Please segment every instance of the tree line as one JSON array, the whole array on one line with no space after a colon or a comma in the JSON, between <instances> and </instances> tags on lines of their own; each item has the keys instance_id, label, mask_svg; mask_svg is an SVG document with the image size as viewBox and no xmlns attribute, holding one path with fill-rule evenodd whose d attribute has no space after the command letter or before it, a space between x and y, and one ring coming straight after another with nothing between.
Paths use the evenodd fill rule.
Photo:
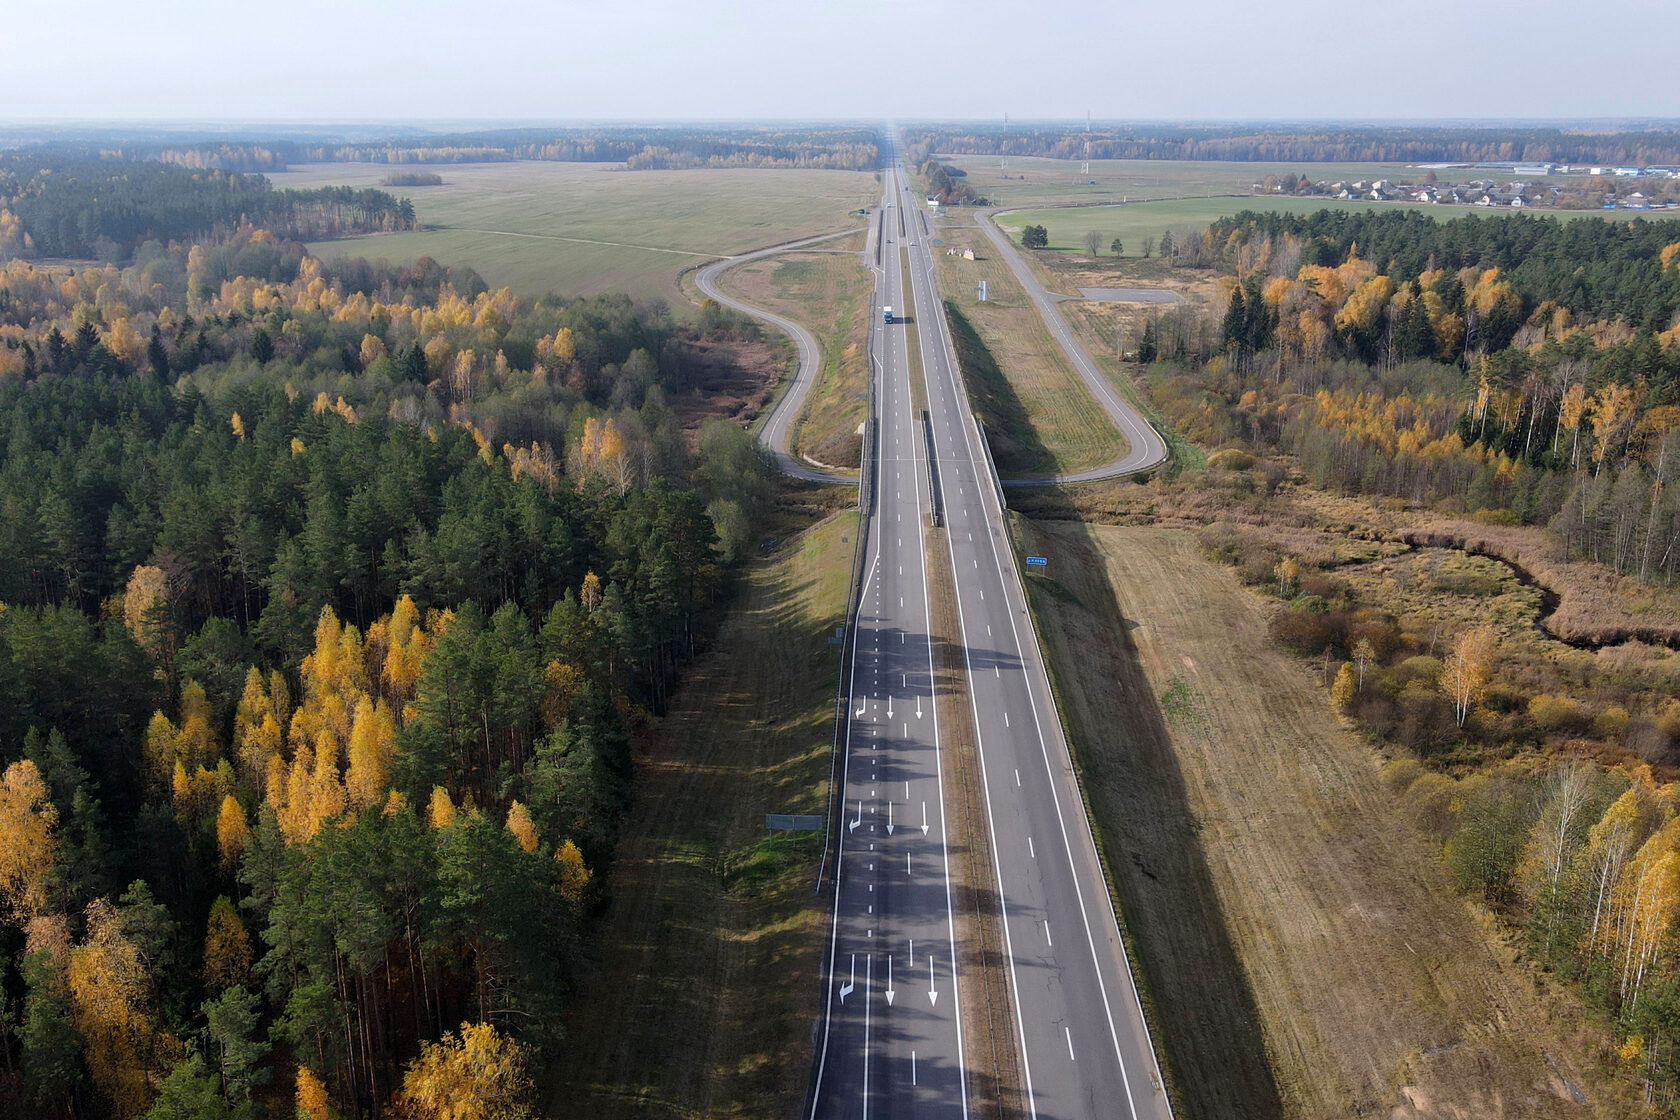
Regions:
<instances>
[{"instance_id":1,"label":"tree line","mask_svg":"<svg viewBox=\"0 0 1680 1120\"><path fill-rule=\"evenodd\" d=\"M181 144L114 135L97 149L125 160L154 160L190 169L247 172L281 171L296 163L347 162L414 164L532 160L621 163L644 169L715 167L796 167L866 170L879 166L880 138L873 128L842 126L704 128L675 125L671 126L606 126L563 128L520 128L417 135L412 130L391 138L338 142L257 138ZM80 156L93 153L84 145L53 145L44 150Z\"/></svg>"},{"instance_id":2,"label":"tree line","mask_svg":"<svg viewBox=\"0 0 1680 1120\"><path fill-rule=\"evenodd\" d=\"M0 735L0 1109L63 1117L444 1116L495 1092L509 1117L531 1115L536 1056L557 1043L556 1021L631 785L629 729L665 704L679 668L706 641L727 576L771 499L771 477L743 428L724 421L684 433L663 396L683 388L690 339L752 331L715 306L689 324L621 299L524 303L462 271L361 261L328 267L267 231L244 226L218 242L142 247L133 266L68 269L15 260L0 271Z\"/></svg>"},{"instance_id":3,"label":"tree line","mask_svg":"<svg viewBox=\"0 0 1680 1120\"><path fill-rule=\"evenodd\" d=\"M1291 453L1315 485L1397 498L1450 511L1496 513L1518 523L1549 525L1569 555L1607 562L1623 573L1671 582L1680 572L1680 500L1670 485L1680 464L1680 233L1659 223L1559 222L1547 218L1463 219L1439 225L1404 214L1248 216L1219 221L1199 239L1207 256L1228 268L1226 307L1217 318L1186 309L1147 318L1134 337L1139 360L1163 365L1152 391L1166 419L1190 438L1209 446L1240 442L1254 451Z\"/></svg>"},{"instance_id":4,"label":"tree line","mask_svg":"<svg viewBox=\"0 0 1680 1120\"><path fill-rule=\"evenodd\" d=\"M1003 125L999 123L912 127L905 130L907 144L921 146L927 154L1037 156L1064 159L1084 159L1088 140L1090 157L1102 159L1304 162L1416 163L1421 162L1540 162L1645 166L1680 164L1680 133L1670 129L1607 131L1534 126L1319 127L1302 129L1275 125L1097 123L1087 135L1084 123Z\"/></svg>"},{"instance_id":5,"label":"tree line","mask_svg":"<svg viewBox=\"0 0 1680 1120\"><path fill-rule=\"evenodd\" d=\"M218 170L191 170L161 162L100 160L46 160L33 151L27 155L0 156L0 261L9 257L129 260L144 241L187 242L230 231L244 222L259 225L285 238L322 239L374 231L412 229L416 221L412 202L380 190L343 187L274 190L265 177Z\"/></svg>"}]
</instances>

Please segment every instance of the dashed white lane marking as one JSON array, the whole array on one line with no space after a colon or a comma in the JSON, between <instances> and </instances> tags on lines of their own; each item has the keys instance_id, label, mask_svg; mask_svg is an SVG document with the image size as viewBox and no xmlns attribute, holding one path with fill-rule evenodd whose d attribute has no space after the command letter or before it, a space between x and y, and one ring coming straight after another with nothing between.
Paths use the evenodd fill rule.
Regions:
<instances>
[{"instance_id":1,"label":"dashed white lane marking","mask_svg":"<svg viewBox=\"0 0 1680 1120\"><path fill-rule=\"evenodd\" d=\"M1021 787L1021 781L1018 768L1014 769L1014 775L1016 782L1018 788Z\"/></svg>"},{"instance_id":2,"label":"dashed white lane marking","mask_svg":"<svg viewBox=\"0 0 1680 1120\"><path fill-rule=\"evenodd\" d=\"M1071 1039L1071 1032L1069 1028L1064 1025L1064 1032L1066 1036L1070 1061L1076 1061L1073 1046Z\"/></svg>"},{"instance_id":3,"label":"dashed white lane marking","mask_svg":"<svg viewBox=\"0 0 1680 1120\"><path fill-rule=\"evenodd\" d=\"M1044 930L1047 943L1050 947L1053 947L1053 939L1051 936L1049 922L1047 918L1044 923Z\"/></svg>"},{"instance_id":4,"label":"dashed white lane marking","mask_svg":"<svg viewBox=\"0 0 1680 1120\"><path fill-rule=\"evenodd\" d=\"M1029 835L1028 839L1029 847L1029 853L1030 857L1036 859L1036 854L1032 838Z\"/></svg>"},{"instance_id":5,"label":"dashed white lane marking","mask_svg":"<svg viewBox=\"0 0 1680 1120\"><path fill-rule=\"evenodd\" d=\"M1007 728L1010 724L1009 717L1007 711L1004 714L1004 721Z\"/></svg>"}]
</instances>

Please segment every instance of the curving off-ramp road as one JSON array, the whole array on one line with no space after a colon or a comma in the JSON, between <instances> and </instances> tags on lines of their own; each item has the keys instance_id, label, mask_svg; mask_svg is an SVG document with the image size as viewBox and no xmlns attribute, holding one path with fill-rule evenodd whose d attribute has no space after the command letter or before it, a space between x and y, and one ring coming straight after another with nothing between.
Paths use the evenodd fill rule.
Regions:
<instances>
[{"instance_id":1,"label":"curving off-ramp road","mask_svg":"<svg viewBox=\"0 0 1680 1120\"><path fill-rule=\"evenodd\" d=\"M975 220L1007 263L1069 361L1105 412L1127 440L1128 452L1118 460L1089 470L1054 476L1003 480L1006 486L1036 486L1093 481L1137 473L1165 462L1169 450L1159 433L1104 377L1074 334L1056 304L1060 297L1047 292L1006 235L990 219L990 212L976 213Z\"/></svg>"},{"instance_id":2,"label":"curving off-ramp road","mask_svg":"<svg viewBox=\"0 0 1680 1120\"><path fill-rule=\"evenodd\" d=\"M797 322L724 293L716 282L723 271L755 259L805 247L860 232L853 228L769 247L736 256L725 257L704 266L695 274L696 287L706 296L725 306L768 323L787 334L796 344L798 359L793 381L772 407L760 430L759 439L781 471L790 476L811 482L856 484L856 476L813 466L792 452L789 445L791 430L818 375L821 359L820 347L811 332Z\"/></svg>"}]
</instances>

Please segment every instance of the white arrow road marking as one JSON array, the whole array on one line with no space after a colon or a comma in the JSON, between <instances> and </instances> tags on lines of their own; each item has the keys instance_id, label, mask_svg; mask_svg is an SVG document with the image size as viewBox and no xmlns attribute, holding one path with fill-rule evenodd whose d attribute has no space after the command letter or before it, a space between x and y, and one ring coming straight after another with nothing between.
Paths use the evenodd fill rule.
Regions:
<instances>
[{"instance_id":1,"label":"white arrow road marking","mask_svg":"<svg viewBox=\"0 0 1680 1120\"><path fill-rule=\"evenodd\" d=\"M935 959L934 955L930 953L929 961L930 977L930 987L929 992L930 1004L936 1005L938 993L935 986Z\"/></svg>"},{"instance_id":2,"label":"white arrow road marking","mask_svg":"<svg viewBox=\"0 0 1680 1120\"><path fill-rule=\"evenodd\" d=\"M860 798L858 802L858 817L852 821L848 823L849 830L853 831L862 824L861 815L862 811L861 807L862 803Z\"/></svg>"},{"instance_id":3,"label":"white arrow road marking","mask_svg":"<svg viewBox=\"0 0 1680 1120\"><path fill-rule=\"evenodd\" d=\"M841 986L839 991L839 995L842 1005L846 997L854 991L855 987L855 952L851 956L851 977L849 981Z\"/></svg>"},{"instance_id":4,"label":"white arrow road marking","mask_svg":"<svg viewBox=\"0 0 1680 1120\"><path fill-rule=\"evenodd\" d=\"M892 979L892 955L887 955L887 983L885 993L885 997L889 1006L892 1005L895 995Z\"/></svg>"},{"instance_id":5,"label":"white arrow road marking","mask_svg":"<svg viewBox=\"0 0 1680 1120\"><path fill-rule=\"evenodd\" d=\"M923 715L921 704L921 698L918 694L917 699L917 708L916 715L919 720Z\"/></svg>"},{"instance_id":6,"label":"white arrow road marking","mask_svg":"<svg viewBox=\"0 0 1680 1120\"><path fill-rule=\"evenodd\" d=\"M925 836L928 832L929 826L927 819L927 803L924 799L922 803L922 809L923 821L921 828Z\"/></svg>"},{"instance_id":7,"label":"white arrow road marking","mask_svg":"<svg viewBox=\"0 0 1680 1120\"><path fill-rule=\"evenodd\" d=\"M893 803L889 800L888 804L887 819L887 831L890 837L894 831L894 826L892 816Z\"/></svg>"},{"instance_id":8,"label":"white arrow road marking","mask_svg":"<svg viewBox=\"0 0 1680 1120\"><path fill-rule=\"evenodd\" d=\"M889 720L893 718L892 705L892 699L890 695L889 696L886 716Z\"/></svg>"}]
</instances>

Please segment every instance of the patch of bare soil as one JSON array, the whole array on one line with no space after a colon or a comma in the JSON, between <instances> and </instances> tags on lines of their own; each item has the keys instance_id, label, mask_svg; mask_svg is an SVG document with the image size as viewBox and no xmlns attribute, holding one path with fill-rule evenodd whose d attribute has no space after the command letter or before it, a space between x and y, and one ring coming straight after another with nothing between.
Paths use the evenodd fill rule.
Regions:
<instances>
[{"instance_id":1,"label":"patch of bare soil","mask_svg":"<svg viewBox=\"0 0 1680 1120\"><path fill-rule=\"evenodd\" d=\"M773 341L701 341L691 345L691 358L683 367L684 390L667 394L667 401L685 430L695 430L708 418L725 418L746 425L768 405L775 388L787 373L791 362L787 345Z\"/></svg>"}]
</instances>

